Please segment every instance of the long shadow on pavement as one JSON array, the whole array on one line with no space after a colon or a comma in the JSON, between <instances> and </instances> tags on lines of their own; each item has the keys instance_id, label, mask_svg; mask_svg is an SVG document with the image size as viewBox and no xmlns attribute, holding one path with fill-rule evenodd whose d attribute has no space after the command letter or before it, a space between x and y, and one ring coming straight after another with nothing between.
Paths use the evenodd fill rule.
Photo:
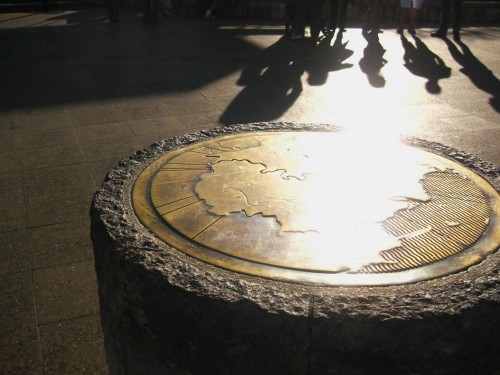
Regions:
<instances>
[{"instance_id":1,"label":"long shadow on pavement","mask_svg":"<svg viewBox=\"0 0 500 375\"><path fill-rule=\"evenodd\" d=\"M346 59L352 55L353 51L347 49L341 38L337 39L331 46L331 37L322 39L317 46L310 43L295 43L285 37L281 37L276 43L264 50L257 60L244 66L238 84L245 87L230 104L219 120L224 124L247 122L270 121L278 118L290 108L298 98L303 90L302 81L302 76L307 73L307 83L312 86L318 86L326 83L329 72L336 71L352 67L352 64L344 63Z\"/></svg>"},{"instance_id":2,"label":"long shadow on pavement","mask_svg":"<svg viewBox=\"0 0 500 375\"><path fill-rule=\"evenodd\" d=\"M467 76L476 87L491 95L490 104L496 112L500 112L500 80L494 75L492 71L485 66L472 52L466 44L461 41L457 41L458 46L460 46L460 50L453 42L448 39L444 39L447 45L451 55L462 67L459 71Z\"/></svg>"},{"instance_id":3,"label":"long shadow on pavement","mask_svg":"<svg viewBox=\"0 0 500 375\"><path fill-rule=\"evenodd\" d=\"M414 75L427 79L426 86L427 91L432 94L438 94L442 91L439 85L439 79L449 78L451 74L451 70L440 57L430 50L417 36L412 36L416 44L412 44L404 35L401 35L401 41L405 52L403 58L405 63L404 66Z\"/></svg>"},{"instance_id":4,"label":"long shadow on pavement","mask_svg":"<svg viewBox=\"0 0 500 375\"><path fill-rule=\"evenodd\" d=\"M364 33L363 34L368 43L363 52L363 56L359 63L360 68L366 75L370 85L376 88L380 88L384 87L386 82L381 70L387 62L383 57L386 51L380 43L377 33Z\"/></svg>"}]
</instances>

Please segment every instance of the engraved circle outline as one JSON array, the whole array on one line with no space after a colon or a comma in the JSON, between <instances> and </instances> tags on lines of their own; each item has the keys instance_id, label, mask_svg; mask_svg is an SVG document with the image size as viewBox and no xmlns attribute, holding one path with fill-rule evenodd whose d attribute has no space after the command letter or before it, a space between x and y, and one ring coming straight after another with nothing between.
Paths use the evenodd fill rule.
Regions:
<instances>
[{"instance_id":1,"label":"engraved circle outline","mask_svg":"<svg viewBox=\"0 0 500 375\"><path fill-rule=\"evenodd\" d=\"M206 263L231 271L281 281L309 284L336 286L377 286L406 284L445 276L462 271L482 261L489 255L497 251L500 244L500 195L487 181L473 171L453 161L438 155L409 145L404 147L414 148L428 157L451 167L456 171L470 179L486 197L491 210L489 223L482 235L474 244L459 253L431 264L426 265L413 269L389 273L328 273L294 269L253 262L225 254L197 243L180 234L167 223L159 214L153 206L150 195L151 184L159 168L181 154L221 140L229 140L249 136L257 136L272 133L292 133L292 131L276 131L274 132L259 132L241 133L213 138L168 151L149 164L140 172L132 186L132 206L139 221L165 243L174 249Z\"/></svg>"}]
</instances>

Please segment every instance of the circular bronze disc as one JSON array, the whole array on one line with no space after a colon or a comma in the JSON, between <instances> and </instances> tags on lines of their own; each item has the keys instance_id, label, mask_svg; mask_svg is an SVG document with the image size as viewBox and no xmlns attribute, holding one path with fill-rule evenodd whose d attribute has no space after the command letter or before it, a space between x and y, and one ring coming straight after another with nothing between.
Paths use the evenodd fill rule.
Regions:
<instances>
[{"instance_id":1,"label":"circular bronze disc","mask_svg":"<svg viewBox=\"0 0 500 375\"><path fill-rule=\"evenodd\" d=\"M381 143L365 137L344 132L263 132L232 135L213 139L168 152L146 167L136 180L132 194L135 212L142 223L169 245L202 261L237 272L281 280L328 285L385 285L407 283L443 276L459 271L479 262L499 247L500 237L499 220L500 202L498 192L477 174L457 163L396 141Z\"/></svg>"}]
</instances>

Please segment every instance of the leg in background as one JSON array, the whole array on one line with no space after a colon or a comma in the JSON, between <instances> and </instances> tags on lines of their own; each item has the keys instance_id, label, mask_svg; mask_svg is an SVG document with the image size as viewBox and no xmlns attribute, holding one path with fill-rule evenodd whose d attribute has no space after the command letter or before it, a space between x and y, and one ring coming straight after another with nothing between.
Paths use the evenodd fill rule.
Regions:
<instances>
[{"instance_id":1,"label":"leg in background","mask_svg":"<svg viewBox=\"0 0 500 375\"><path fill-rule=\"evenodd\" d=\"M348 4L348 0L340 0L340 9L338 21L339 32L343 32L344 31L346 26L347 10Z\"/></svg>"},{"instance_id":2,"label":"leg in background","mask_svg":"<svg viewBox=\"0 0 500 375\"><path fill-rule=\"evenodd\" d=\"M308 0L296 0L295 6L294 19L295 28L294 29L294 35L292 35L292 39L301 39L304 35L307 18L308 10Z\"/></svg>"},{"instance_id":3,"label":"leg in background","mask_svg":"<svg viewBox=\"0 0 500 375\"><path fill-rule=\"evenodd\" d=\"M462 0L454 0L454 10L453 31L453 36L455 40L460 39L459 33L460 33L461 26L462 22Z\"/></svg>"},{"instance_id":4,"label":"leg in background","mask_svg":"<svg viewBox=\"0 0 500 375\"><path fill-rule=\"evenodd\" d=\"M449 23L451 7L451 0L442 0L442 8L441 21L439 29L431 34L432 37L445 38L447 33Z\"/></svg>"},{"instance_id":5,"label":"leg in background","mask_svg":"<svg viewBox=\"0 0 500 375\"><path fill-rule=\"evenodd\" d=\"M410 2L407 0L401 0L399 18L399 26L397 30L398 33L401 34L403 33L405 26L408 20Z\"/></svg>"},{"instance_id":6,"label":"leg in background","mask_svg":"<svg viewBox=\"0 0 500 375\"><path fill-rule=\"evenodd\" d=\"M411 34L415 34L415 30L416 24L419 14L419 9L413 7L411 8L410 19L410 24L409 31Z\"/></svg>"},{"instance_id":7,"label":"leg in background","mask_svg":"<svg viewBox=\"0 0 500 375\"><path fill-rule=\"evenodd\" d=\"M321 25L321 21L322 7L323 3L322 0L310 0L310 14L309 12L310 17L310 21L311 39L316 40L319 36Z\"/></svg>"}]
</instances>

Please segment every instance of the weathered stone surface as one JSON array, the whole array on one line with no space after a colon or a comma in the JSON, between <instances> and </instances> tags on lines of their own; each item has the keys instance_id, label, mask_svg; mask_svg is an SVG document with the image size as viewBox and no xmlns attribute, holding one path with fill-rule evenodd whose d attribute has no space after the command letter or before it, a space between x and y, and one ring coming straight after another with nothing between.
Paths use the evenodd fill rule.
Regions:
<instances>
[{"instance_id":1,"label":"weathered stone surface","mask_svg":"<svg viewBox=\"0 0 500 375\"><path fill-rule=\"evenodd\" d=\"M224 127L161 141L121 162L109 175L93 200L91 233L94 246L103 326L110 372L114 374L169 373L222 374L310 374L419 373L423 374L492 373L498 370L500 342L495 338L500 326L499 253L495 253L468 270L437 279L411 284L380 287L325 287L287 283L234 273L196 260L158 240L139 223L132 208L130 193L135 178L146 165L167 151L218 136L237 132L287 130L338 131L336 127L325 125L299 125L284 123L260 123ZM469 167L500 191L500 169L475 157L439 144L408 138L405 142L446 157Z\"/></svg>"}]
</instances>

